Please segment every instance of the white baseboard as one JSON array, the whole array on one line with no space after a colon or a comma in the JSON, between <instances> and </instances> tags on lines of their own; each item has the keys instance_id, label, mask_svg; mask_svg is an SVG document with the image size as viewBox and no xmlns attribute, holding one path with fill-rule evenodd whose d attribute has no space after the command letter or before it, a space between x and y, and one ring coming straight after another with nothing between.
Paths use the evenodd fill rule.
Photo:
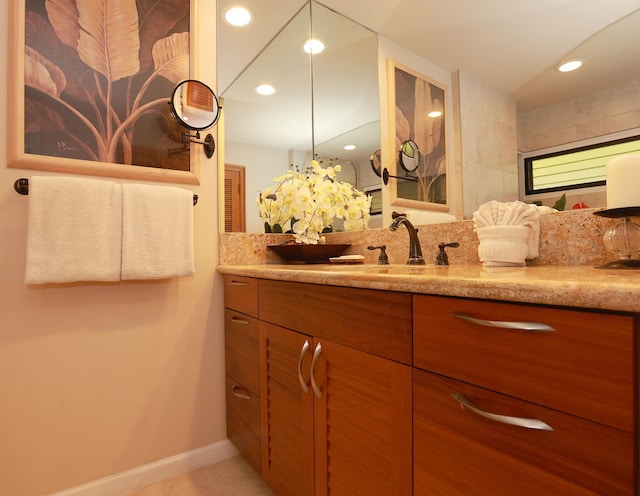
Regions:
<instances>
[{"instance_id":1,"label":"white baseboard","mask_svg":"<svg viewBox=\"0 0 640 496\"><path fill-rule=\"evenodd\" d=\"M122 472L65 490L50 494L49 496L121 496L168 478L171 478L226 459L236 455L238 451L227 439L220 442L169 457Z\"/></svg>"}]
</instances>

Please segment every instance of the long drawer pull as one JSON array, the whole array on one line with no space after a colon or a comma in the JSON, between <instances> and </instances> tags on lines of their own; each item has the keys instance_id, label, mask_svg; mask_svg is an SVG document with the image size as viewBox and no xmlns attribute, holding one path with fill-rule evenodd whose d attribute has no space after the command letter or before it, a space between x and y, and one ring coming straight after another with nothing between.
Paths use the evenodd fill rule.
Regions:
<instances>
[{"instance_id":1,"label":"long drawer pull","mask_svg":"<svg viewBox=\"0 0 640 496\"><path fill-rule=\"evenodd\" d=\"M476 414L483 417L497 422L516 426L530 429L551 431L555 430L553 428L541 420L528 418L501 415L485 411L472 404L465 396L460 393L452 393L451 395L453 399L457 401L463 408L467 408Z\"/></svg>"},{"instance_id":2,"label":"long drawer pull","mask_svg":"<svg viewBox=\"0 0 640 496\"><path fill-rule=\"evenodd\" d=\"M315 380L315 367L318 360L322 351L322 346L319 342L316 346L313 356L311 367L311 383L315 394L318 398L322 398L322 391L318 386Z\"/></svg>"},{"instance_id":3,"label":"long drawer pull","mask_svg":"<svg viewBox=\"0 0 640 496\"><path fill-rule=\"evenodd\" d=\"M535 322L522 322L502 321L498 321L479 319L470 316L462 312L453 312L454 317L465 321L471 323L487 327L492 327L527 331L532 332L554 332L556 329L546 324Z\"/></svg>"},{"instance_id":4,"label":"long drawer pull","mask_svg":"<svg viewBox=\"0 0 640 496\"><path fill-rule=\"evenodd\" d=\"M249 321L245 319L236 317L237 316L232 316L230 320L231 320L232 323L242 325L248 325L249 323Z\"/></svg>"},{"instance_id":5,"label":"long drawer pull","mask_svg":"<svg viewBox=\"0 0 640 496\"><path fill-rule=\"evenodd\" d=\"M241 387L237 385L233 385L231 389L232 394L237 397L242 399L249 400L251 399L248 393L245 392L244 388Z\"/></svg>"},{"instance_id":6,"label":"long drawer pull","mask_svg":"<svg viewBox=\"0 0 640 496\"><path fill-rule=\"evenodd\" d=\"M304 379L302 375L302 361L304 356L308 351L310 347L310 344L308 340L306 340L301 350L298 363L298 375L301 386L305 394L309 394L309 388Z\"/></svg>"},{"instance_id":7,"label":"long drawer pull","mask_svg":"<svg viewBox=\"0 0 640 496\"><path fill-rule=\"evenodd\" d=\"M249 284L243 281L231 280L230 283L230 285L241 286L248 286Z\"/></svg>"}]
</instances>

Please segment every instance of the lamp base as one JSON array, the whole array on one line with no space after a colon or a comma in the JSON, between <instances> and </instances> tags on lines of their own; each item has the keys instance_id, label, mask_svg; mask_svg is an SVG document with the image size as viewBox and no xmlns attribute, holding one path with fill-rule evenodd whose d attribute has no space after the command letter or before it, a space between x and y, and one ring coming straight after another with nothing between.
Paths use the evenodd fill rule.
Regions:
<instances>
[{"instance_id":1,"label":"lamp base","mask_svg":"<svg viewBox=\"0 0 640 496\"><path fill-rule=\"evenodd\" d=\"M605 264L600 266L596 266L595 268L602 269L622 269L626 270L631 269L640 269L640 260L636 259L619 259L621 260L616 260L608 262Z\"/></svg>"}]
</instances>

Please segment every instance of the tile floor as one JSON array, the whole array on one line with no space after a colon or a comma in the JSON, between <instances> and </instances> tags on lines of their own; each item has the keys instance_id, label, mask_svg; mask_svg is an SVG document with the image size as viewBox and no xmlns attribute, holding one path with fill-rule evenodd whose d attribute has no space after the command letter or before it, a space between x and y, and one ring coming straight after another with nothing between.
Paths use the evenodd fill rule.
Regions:
<instances>
[{"instance_id":1,"label":"tile floor","mask_svg":"<svg viewBox=\"0 0 640 496\"><path fill-rule=\"evenodd\" d=\"M240 455L229 459L174 478L169 479L128 494L127 496L274 496L273 493Z\"/></svg>"}]
</instances>

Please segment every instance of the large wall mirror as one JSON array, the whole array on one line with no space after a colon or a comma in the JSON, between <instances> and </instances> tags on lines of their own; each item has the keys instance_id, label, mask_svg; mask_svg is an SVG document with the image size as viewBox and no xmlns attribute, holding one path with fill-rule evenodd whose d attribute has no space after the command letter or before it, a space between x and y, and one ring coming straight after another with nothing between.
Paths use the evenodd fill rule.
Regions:
<instances>
[{"instance_id":1,"label":"large wall mirror","mask_svg":"<svg viewBox=\"0 0 640 496\"><path fill-rule=\"evenodd\" d=\"M257 55L252 59L236 59L233 45L242 41L242 34L220 21L218 44L219 91L223 102L224 163L231 167L244 167L246 232L264 232L255 200L259 192L272 184L273 178L284 173L291 164L305 168L314 157L342 165L340 179L351 182L360 190L379 187L380 179L370 166L371 157L380 147L380 139L377 34L316 2L289 2L262 5L263 11L253 14L271 16L271 27L259 33L266 45L253 47ZM309 55L302 46L311 38L323 41L324 51ZM271 84L276 92L270 95L260 95L255 91L259 84ZM219 18L232 3L225 0L218 2ZM221 202L220 208L228 208L227 202ZM355 149L344 149L349 145L355 145Z\"/></svg>"},{"instance_id":2,"label":"large wall mirror","mask_svg":"<svg viewBox=\"0 0 640 496\"><path fill-rule=\"evenodd\" d=\"M546 115L533 115L528 124L541 123L532 132L535 138L553 135L552 145L536 144L519 149L523 152L580 141L579 132L592 131L589 138L623 130L638 129L638 91L640 46L637 42L639 12L636 1L616 0L606 12L591 8L574 9L577 0L539 4L516 4L503 0L505 8L477 9L477 1L461 0L464 7L441 0L429 5L417 0L371 0L364 9L362 2L289 0L246 0L257 19L247 28L236 30L218 22L218 92L223 99L222 145L226 164L246 167L246 231L262 233L254 198L292 163L302 165L316 153L328 159L335 158L343 164L343 180L351 180L360 190L379 189L381 181L370 164L370 158L380 168L375 152L380 147L378 56L398 57L388 51L391 44L403 55L396 61L430 77L429 73L418 67L425 60L452 74L458 70L492 89L516 102L519 116L546 108ZM473 190L481 190L484 198L498 198L506 188L511 198L518 167L504 171L476 165L462 170L464 213L471 212L483 201ZM558 75L554 68L560 59L586 55L590 63L569 78ZM479 117L477 130L467 126L466 144L472 148L494 130ZM300 49L311 33L327 42L325 52L311 58ZM272 82L279 86L274 96L258 97L253 90L257 82ZM613 110L584 124L586 106ZM602 100L581 103L574 99L583 95L594 95L602 91ZM558 117L551 105L576 103L570 116L564 107ZM541 35L541 25L555 25L568 18L573 21ZM466 108L472 119L480 112L483 100L471 98L479 106ZM218 0L219 15L232 4L232 0ZM340 147L351 143L360 147L348 153ZM362 25L373 27L380 35L380 50L377 54L377 34ZM577 122L571 129L559 127L565 121ZM528 135L524 125L518 132L519 138ZM464 34L455 26L474 28ZM606 89L624 88L616 93L606 94ZM597 4L597 0L584 0L588 6ZM505 33L518 32L506 40Z\"/></svg>"}]
</instances>

